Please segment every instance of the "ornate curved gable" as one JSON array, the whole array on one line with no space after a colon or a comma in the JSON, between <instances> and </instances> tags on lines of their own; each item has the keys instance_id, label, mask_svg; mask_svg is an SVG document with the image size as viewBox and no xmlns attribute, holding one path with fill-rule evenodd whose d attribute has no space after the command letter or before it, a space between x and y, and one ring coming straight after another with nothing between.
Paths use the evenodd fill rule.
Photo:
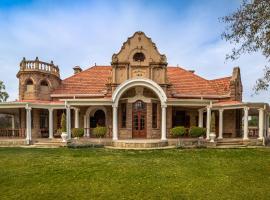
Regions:
<instances>
[{"instance_id":1,"label":"ornate curved gable","mask_svg":"<svg viewBox=\"0 0 270 200\"><path fill-rule=\"evenodd\" d=\"M112 83L116 84L120 84L125 81L129 79L138 78L145 78L150 79L160 84L167 84L167 76L166 71L167 73L167 60L165 54L160 54L156 46L152 41L151 38L147 37L143 32L135 32L133 36L131 37L125 42L123 44L120 51L116 54L113 54L112 59L113 74Z\"/></svg>"}]
</instances>

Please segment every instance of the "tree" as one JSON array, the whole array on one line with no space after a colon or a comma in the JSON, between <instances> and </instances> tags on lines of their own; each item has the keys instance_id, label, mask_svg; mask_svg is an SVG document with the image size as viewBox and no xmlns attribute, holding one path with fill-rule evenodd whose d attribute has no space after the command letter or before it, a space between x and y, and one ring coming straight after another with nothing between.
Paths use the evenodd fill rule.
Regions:
<instances>
[{"instance_id":1,"label":"tree","mask_svg":"<svg viewBox=\"0 0 270 200\"><path fill-rule=\"evenodd\" d=\"M267 61L270 61L270 0L243 0L241 6L235 12L220 19L227 24L225 31L222 35L222 38L230 42L236 46L232 49L232 53L227 55L225 59L230 59L234 60L239 58L240 55L247 53L260 52L266 57ZM269 66L265 66L264 74L261 78L257 80L255 88L255 92L262 90L267 90L269 86L270 78L270 70Z\"/></svg>"},{"instance_id":2,"label":"tree","mask_svg":"<svg viewBox=\"0 0 270 200\"><path fill-rule=\"evenodd\" d=\"M7 100L9 97L8 93L5 91L5 86L3 82L1 80L0 83L0 102L4 102L7 101Z\"/></svg>"}]
</instances>

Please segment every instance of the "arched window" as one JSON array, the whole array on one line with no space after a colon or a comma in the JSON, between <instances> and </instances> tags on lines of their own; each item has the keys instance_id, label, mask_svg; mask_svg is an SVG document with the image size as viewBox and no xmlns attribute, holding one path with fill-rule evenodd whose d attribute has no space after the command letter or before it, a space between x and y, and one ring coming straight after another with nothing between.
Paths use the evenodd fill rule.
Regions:
<instances>
[{"instance_id":1,"label":"arched window","mask_svg":"<svg viewBox=\"0 0 270 200\"><path fill-rule=\"evenodd\" d=\"M41 81L40 85L43 86L47 86L48 88L48 82L46 80L42 80L44 81Z\"/></svg>"},{"instance_id":2,"label":"arched window","mask_svg":"<svg viewBox=\"0 0 270 200\"><path fill-rule=\"evenodd\" d=\"M106 122L106 119L105 114L103 110L97 110L94 115L95 116L90 117L90 128L94 128L98 126L105 126Z\"/></svg>"},{"instance_id":3,"label":"arched window","mask_svg":"<svg viewBox=\"0 0 270 200\"><path fill-rule=\"evenodd\" d=\"M143 62L145 59L145 55L143 53L139 52L137 53L135 53L133 57L133 60L137 62Z\"/></svg>"},{"instance_id":4,"label":"arched window","mask_svg":"<svg viewBox=\"0 0 270 200\"><path fill-rule=\"evenodd\" d=\"M34 88L34 85L32 80L30 79L29 78L26 82L26 91L28 92L32 92Z\"/></svg>"}]
</instances>

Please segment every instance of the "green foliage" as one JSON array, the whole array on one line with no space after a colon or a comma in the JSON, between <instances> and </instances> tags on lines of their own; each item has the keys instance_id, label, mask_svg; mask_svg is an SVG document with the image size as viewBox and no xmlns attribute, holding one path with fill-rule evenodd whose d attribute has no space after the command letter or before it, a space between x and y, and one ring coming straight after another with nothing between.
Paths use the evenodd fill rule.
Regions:
<instances>
[{"instance_id":1,"label":"green foliage","mask_svg":"<svg viewBox=\"0 0 270 200\"><path fill-rule=\"evenodd\" d=\"M197 137L204 136L206 133L206 129L205 128L197 127L194 126L190 128L189 133L191 137Z\"/></svg>"},{"instance_id":2,"label":"green foliage","mask_svg":"<svg viewBox=\"0 0 270 200\"><path fill-rule=\"evenodd\" d=\"M0 81L0 102L4 102L7 101L7 100L9 97L8 93L4 90L6 89L4 84L3 81Z\"/></svg>"},{"instance_id":3,"label":"green foliage","mask_svg":"<svg viewBox=\"0 0 270 200\"><path fill-rule=\"evenodd\" d=\"M215 112L212 112L211 116L211 120L210 129L212 133L215 133L216 132L216 128L215 117Z\"/></svg>"},{"instance_id":4,"label":"green foliage","mask_svg":"<svg viewBox=\"0 0 270 200\"><path fill-rule=\"evenodd\" d=\"M223 35L222 33L222 38L234 45L231 54L227 55L226 59L234 60L239 58L243 54L260 52L264 55L268 62L270 61L270 10L270 0L243 0L241 5L236 11L229 15L220 19L227 25ZM268 65L265 68L263 77L258 79L254 88L256 94L261 90L267 90L269 86L270 78L270 69Z\"/></svg>"},{"instance_id":5,"label":"green foliage","mask_svg":"<svg viewBox=\"0 0 270 200\"><path fill-rule=\"evenodd\" d=\"M252 115L251 120L248 121L248 125L251 126L258 126L258 117L257 116L253 116Z\"/></svg>"},{"instance_id":6,"label":"green foliage","mask_svg":"<svg viewBox=\"0 0 270 200\"><path fill-rule=\"evenodd\" d=\"M93 129L93 135L95 135L97 137L104 137L106 135L107 131L107 127L101 126L97 126L97 127Z\"/></svg>"},{"instance_id":7,"label":"green foliage","mask_svg":"<svg viewBox=\"0 0 270 200\"><path fill-rule=\"evenodd\" d=\"M66 132L67 131L66 124L66 117L65 113L63 113L61 119L61 128L62 132Z\"/></svg>"},{"instance_id":8,"label":"green foliage","mask_svg":"<svg viewBox=\"0 0 270 200\"><path fill-rule=\"evenodd\" d=\"M82 137L84 134L84 129L82 128L73 128L72 131L72 137Z\"/></svg>"},{"instance_id":9,"label":"green foliage","mask_svg":"<svg viewBox=\"0 0 270 200\"><path fill-rule=\"evenodd\" d=\"M179 137L185 135L186 131L185 127L181 126L177 126L171 129L171 134L175 137Z\"/></svg>"}]
</instances>

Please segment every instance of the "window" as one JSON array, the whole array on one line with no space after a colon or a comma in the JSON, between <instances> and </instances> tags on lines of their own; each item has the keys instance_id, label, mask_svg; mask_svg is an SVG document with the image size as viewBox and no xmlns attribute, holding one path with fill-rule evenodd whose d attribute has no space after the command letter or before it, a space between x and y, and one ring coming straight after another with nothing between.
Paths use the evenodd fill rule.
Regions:
<instances>
[{"instance_id":1,"label":"window","mask_svg":"<svg viewBox=\"0 0 270 200\"><path fill-rule=\"evenodd\" d=\"M140 53L135 53L133 57L133 60L137 62L143 62L145 59L145 55L144 54L139 52Z\"/></svg>"},{"instance_id":2,"label":"window","mask_svg":"<svg viewBox=\"0 0 270 200\"><path fill-rule=\"evenodd\" d=\"M40 85L43 86L47 86L48 88L48 84L47 81L43 80L44 81L41 81Z\"/></svg>"},{"instance_id":3,"label":"window","mask_svg":"<svg viewBox=\"0 0 270 200\"><path fill-rule=\"evenodd\" d=\"M26 91L28 92L32 92L34 88L33 81L30 79L26 81Z\"/></svg>"},{"instance_id":4,"label":"window","mask_svg":"<svg viewBox=\"0 0 270 200\"><path fill-rule=\"evenodd\" d=\"M157 103L153 103L152 106L152 128L157 128Z\"/></svg>"},{"instance_id":5,"label":"window","mask_svg":"<svg viewBox=\"0 0 270 200\"><path fill-rule=\"evenodd\" d=\"M126 103L122 103L121 106L121 111L122 115L121 120L121 126L122 128L126 128Z\"/></svg>"},{"instance_id":6,"label":"window","mask_svg":"<svg viewBox=\"0 0 270 200\"><path fill-rule=\"evenodd\" d=\"M43 109L40 113L40 129L47 129L48 127L48 117L49 119L48 111L43 111Z\"/></svg>"}]
</instances>

